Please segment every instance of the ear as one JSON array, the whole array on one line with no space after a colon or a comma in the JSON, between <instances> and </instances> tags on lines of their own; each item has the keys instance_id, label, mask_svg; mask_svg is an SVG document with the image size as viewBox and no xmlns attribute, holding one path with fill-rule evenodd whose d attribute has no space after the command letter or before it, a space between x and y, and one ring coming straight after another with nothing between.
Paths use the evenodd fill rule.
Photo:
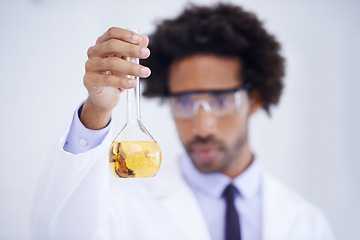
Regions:
<instances>
[{"instance_id":1,"label":"ear","mask_svg":"<svg viewBox=\"0 0 360 240\"><path fill-rule=\"evenodd\" d=\"M250 114L254 114L255 113L260 109L262 108L262 102L261 97L257 89L254 89L250 94Z\"/></svg>"}]
</instances>

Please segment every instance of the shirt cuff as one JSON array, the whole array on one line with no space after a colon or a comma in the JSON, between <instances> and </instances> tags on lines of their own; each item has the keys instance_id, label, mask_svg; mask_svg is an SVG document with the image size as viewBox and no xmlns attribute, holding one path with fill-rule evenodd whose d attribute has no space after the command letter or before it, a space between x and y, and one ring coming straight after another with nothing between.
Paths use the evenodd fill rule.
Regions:
<instances>
[{"instance_id":1,"label":"shirt cuff","mask_svg":"<svg viewBox=\"0 0 360 240\"><path fill-rule=\"evenodd\" d=\"M79 116L81 112L83 104L74 113L72 122L63 149L67 152L74 154L78 154L83 153L95 148L100 145L108 133L110 128L110 122L105 128L98 130L92 130L85 127L80 120Z\"/></svg>"}]
</instances>

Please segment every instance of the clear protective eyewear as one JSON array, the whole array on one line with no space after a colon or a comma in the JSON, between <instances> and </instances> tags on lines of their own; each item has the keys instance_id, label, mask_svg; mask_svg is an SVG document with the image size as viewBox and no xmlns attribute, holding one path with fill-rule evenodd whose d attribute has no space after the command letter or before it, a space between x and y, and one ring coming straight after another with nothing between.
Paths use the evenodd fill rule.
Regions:
<instances>
[{"instance_id":1,"label":"clear protective eyewear","mask_svg":"<svg viewBox=\"0 0 360 240\"><path fill-rule=\"evenodd\" d=\"M171 110L174 118L179 119L190 119L194 117L198 112L201 106L207 113L211 113L213 116L220 117L227 115L231 113L240 108L241 104L241 92L250 88L252 84L248 83L243 86L234 89L218 90L200 90L183 92L175 93L168 94ZM200 98L201 94L205 97Z\"/></svg>"}]
</instances>

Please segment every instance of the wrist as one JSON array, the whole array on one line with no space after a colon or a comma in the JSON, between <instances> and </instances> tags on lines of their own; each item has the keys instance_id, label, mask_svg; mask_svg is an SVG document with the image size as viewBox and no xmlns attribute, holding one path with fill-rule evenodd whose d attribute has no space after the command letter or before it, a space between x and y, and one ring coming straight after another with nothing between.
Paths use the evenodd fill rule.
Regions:
<instances>
[{"instance_id":1,"label":"wrist","mask_svg":"<svg viewBox=\"0 0 360 240\"><path fill-rule=\"evenodd\" d=\"M85 127L89 129L96 130L102 129L106 127L109 124L111 117L112 108L104 108L96 106L91 100L89 97L84 103L82 107L79 110L79 116L80 120Z\"/></svg>"}]
</instances>

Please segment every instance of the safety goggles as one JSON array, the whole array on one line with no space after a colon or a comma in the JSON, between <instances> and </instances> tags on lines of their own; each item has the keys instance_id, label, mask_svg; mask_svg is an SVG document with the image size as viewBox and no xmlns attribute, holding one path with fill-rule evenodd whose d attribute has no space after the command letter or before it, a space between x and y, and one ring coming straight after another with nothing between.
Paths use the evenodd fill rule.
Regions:
<instances>
[{"instance_id":1,"label":"safety goggles","mask_svg":"<svg viewBox=\"0 0 360 240\"><path fill-rule=\"evenodd\" d=\"M208 113L216 117L222 117L231 113L235 111L240 108L242 100L242 92L251 88L251 84L249 83L241 87L236 88L232 89L220 90L202 90L190 91L184 92L172 93L168 95L170 105L172 113L174 118L179 119L190 119L194 117L198 112L201 106Z\"/></svg>"}]
</instances>

